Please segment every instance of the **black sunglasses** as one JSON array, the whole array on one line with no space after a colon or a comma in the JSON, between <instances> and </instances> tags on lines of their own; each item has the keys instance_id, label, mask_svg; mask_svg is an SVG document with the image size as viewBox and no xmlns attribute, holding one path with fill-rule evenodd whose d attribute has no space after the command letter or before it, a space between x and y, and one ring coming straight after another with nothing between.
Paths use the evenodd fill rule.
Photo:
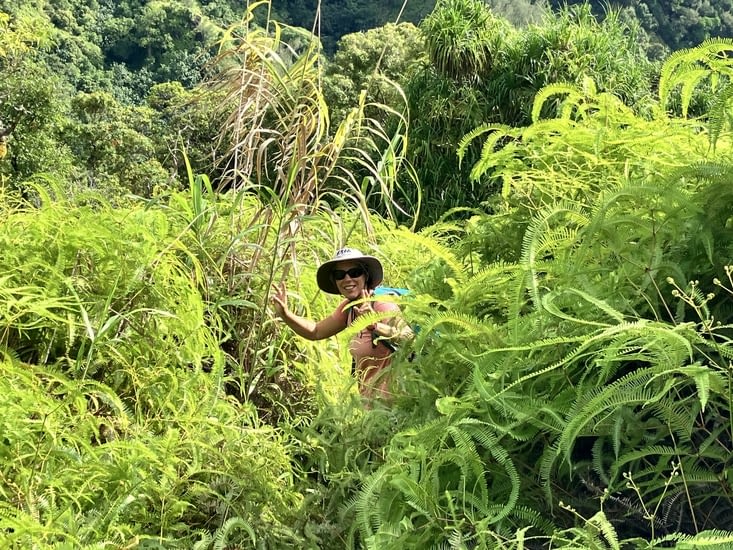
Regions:
<instances>
[{"instance_id":1,"label":"black sunglasses","mask_svg":"<svg viewBox=\"0 0 733 550\"><path fill-rule=\"evenodd\" d=\"M354 267L347 270L336 269L332 271L334 280L342 280L348 275L351 279L355 279L365 274L364 268L360 267Z\"/></svg>"}]
</instances>

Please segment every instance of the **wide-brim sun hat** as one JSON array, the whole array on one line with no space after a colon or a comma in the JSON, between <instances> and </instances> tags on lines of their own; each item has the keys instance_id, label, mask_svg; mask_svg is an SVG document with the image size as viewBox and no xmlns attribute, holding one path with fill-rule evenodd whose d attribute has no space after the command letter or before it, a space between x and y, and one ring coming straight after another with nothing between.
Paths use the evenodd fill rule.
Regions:
<instances>
[{"instance_id":1,"label":"wide-brim sun hat","mask_svg":"<svg viewBox=\"0 0 733 550\"><path fill-rule=\"evenodd\" d=\"M349 261L353 261L364 266L369 274L368 280L368 287L373 289L381 283L383 279L383 268L381 262L375 257L363 254L360 250L352 248L342 248L336 252L332 259L321 264L318 269L316 274L318 287L326 293L335 294L340 294L339 290L333 277L333 272L339 262Z\"/></svg>"}]
</instances>

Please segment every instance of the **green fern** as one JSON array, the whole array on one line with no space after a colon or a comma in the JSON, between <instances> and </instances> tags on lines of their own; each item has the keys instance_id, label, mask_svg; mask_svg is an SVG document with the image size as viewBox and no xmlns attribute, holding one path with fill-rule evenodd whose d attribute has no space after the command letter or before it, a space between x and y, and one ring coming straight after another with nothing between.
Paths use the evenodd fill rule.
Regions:
<instances>
[{"instance_id":1,"label":"green fern","mask_svg":"<svg viewBox=\"0 0 733 550\"><path fill-rule=\"evenodd\" d=\"M214 535L214 550L223 550L232 544L232 539L236 540L238 544L241 544L241 538L234 535L237 530L241 530L245 532L247 536L244 540L246 540L248 544L257 545L257 539L254 531L247 521L239 517L234 517L229 519L220 527L216 531Z\"/></svg>"},{"instance_id":2,"label":"green fern","mask_svg":"<svg viewBox=\"0 0 733 550\"><path fill-rule=\"evenodd\" d=\"M690 83L697 83L701 78L701 70L696 68L702 64L708 76L715 72L724 73L730 66L730 59L725 54L733 44L733 39L725 38L708 39L695 48L683 49L672 53L665 61L660 71L658 90L661 109L665 108L670 99L671 92L676 85L683 84L689 87ZM690 102L684 102L682 106L684 114Z\"/></svg>"},{"instance_id":3,"label":"green fern","mask_svg":"<svg viewBox=\"0 0 733 550\"><path fill-rule=\"evenodd\" d=\"M547 255L557 256L562 254L562 251L575 243L578 230L589 223L587 216L573 205L568 203L555 205L540 212L532 219L525 233L522 246L521 266L527 271L534 305L537 308L541 307L542 299L540 292L540 279L538 271L539 263ZM552 227L555 223L563 225L559 227Z\"/></svg>"},{"instance_id":4,"label":"green fern","mask_svg":"<svg viewBox=\"0 0 733 550\"><path fill-rule=\"evenodd\" d=\"M692 535L677 533L656 539L650 542L655 547L664 547L667 542L675 542L675 548L682 550L690 550L700 548L704 548L718 550L724 550L730 547L733 542L733 533L717 529L702 532Z\"/></svg>"}]
</instances>

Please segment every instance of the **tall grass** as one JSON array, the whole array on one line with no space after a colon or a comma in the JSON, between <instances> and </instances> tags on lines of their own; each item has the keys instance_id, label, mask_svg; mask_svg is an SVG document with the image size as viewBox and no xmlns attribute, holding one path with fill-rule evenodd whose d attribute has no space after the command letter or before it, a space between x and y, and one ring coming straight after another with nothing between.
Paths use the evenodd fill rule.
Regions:
<instances>
[{"instance_id":1,"label":"tall grass","mask_svg":"<svg viewBox=\"0 0 733 550\"><path fill-rule=\"evenodd\" d=\"M101 199L92 207L66 202L39 188L40 204L33 207L4 207L0 235L0 254L4 258L0 292L5 298L2 311L2 397L0 454L2 458L0 529L11 546L78 547L106 544L119 547L156 544L163 547L189 547L207 535L221 538L233 519L251 528L226 531L230 544L255 538L261 546L298 544L299 536L288 526L303 497L295 490L287 444L275 429L262 425L253 406L228 397L224 355L219 342L221 322L199 289L206 278L194 247L184 238L192 232L185 213L170 206L139 204L111 209Z\"/></svg>"},{"instance_id":2,"label":"tall grass","mask_svg":"<svg viewBox=\"0 0 733 550\"><path fill-rule=\"evenodd\" d=\"M213 60L208 88L223 98L220 107L225 114L219 140L222 178L207 189L206 180L190 173L191 203L190 214L198 258L215 277L206 281L205 290L221 314L228 368L235 374L235 387L229 389L243 400L254 398L268 408L299 392L295 387L282 387L290 368L301 361L303 343L292 344L273 322L267 305L271 285L288 279L293 302L299 302L306 311L315 294L309 283L310 266L321 262L344 244L361 241L368 250L377 242L369 210L374 201L393 211L392 196L405 147L405 120L390 134L379 119L368 114L383 110L390 118L400 116L383 105L367 104L364 94L338 128L332 128L320 84L320 53L316 40L304 34L298 51L283 41L283 27L269 18L270 2L261 2L251 5L241 23L229 29L221 41L220 55ZM265 28L253 25L257 9L267 11ZM347 222L337 212L344 208L359 213ZM326 224L313 224L314 229L304 231L304 225L314 218ZM212 235L228 235L217 243ZM204 204L213 205L206 214ZM299 31L287 29L290 36ZM225 219L216 218L226 211Z\"/></svg>"}]
</instances>

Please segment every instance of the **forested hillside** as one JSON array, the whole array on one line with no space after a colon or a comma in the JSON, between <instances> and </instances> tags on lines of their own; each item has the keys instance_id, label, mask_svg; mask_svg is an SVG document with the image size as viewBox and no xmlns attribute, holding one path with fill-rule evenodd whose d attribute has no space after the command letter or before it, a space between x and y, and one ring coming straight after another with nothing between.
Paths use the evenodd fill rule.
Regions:
<instances>
[{"instance_id":1,"label":"forested hillside","mask_svg":"<svg viewBox=\"0 0 733 550\"><path fill-rule=\"evenodd\" d=\"M712 36L733 36L733 2L729 0L651 0L607 2L596 0L591 0L596 14L603 14L609 6L628 8L646 30L672 51L693 46ZM564 5L581 3L576 1L549 0L552 6L558 8Z\"/></svg>"},{"instance_id":2,"label":"forested hillside","mask_svg":"<svg viewBox=\"0 0 733 550\"><path fill-rule=\"evenodd\" d=\"M602 18L608 10L623 9L628 16L636 20L659 44L672 51L693 46L712 36L733 36L733 2L729 0L641 0L633 2L629 0L590 0L594 13ZM273 5L285 20L312 29L315 21L316 6L321 5L319 27L327 49L332 50L339 38L343 35L376 27L389 22L396 22L404 5L400 21L419 23L436 6L436 0L420 0L371 2L367 0L355 0L345 3L339 0L274 0ZM548 8L557 11L568 5L581 5L587 0L486 0L486 4L498 15L509 18L515 24L535 20L539 11Z\"/></svg>"},{"instance_id":3,"label":"forested hillside","mask_svg":"<svg viewBox=\"0 0 733 550\"><path fill-rule=\"evenodd\" d=\"M361 2L322 3L322 14L352 26L366 12L377 25L364 31L313 37L307 2L258 2L245 9L232 1L0 0L0 549L149 549L364 550L727 549L733 547L733 101L733 39L724 34L673 52L657 47L625 5L598 18L588 3L542 13L537 3L441 0L433 6L409 3L400 23L377 23L402 6L389 1L370 12ZM340 298L318 290L317 268L343 246L357 247L384 265L384 283L407 293L349 302L359 312L337 335L315 341L297 336L277 310L278 299L307 320L337 316ZM396 304L413 336L397 343L390 365L378 373L386 391L376 397L359 392L363 373L351 367L351 341L365 334L367 347L380 345L377 327L396 313L371 310L376 299ZM664 14L698 14L710 32L725 18L707 4L670 2ZM362 266L344 267L343 281L367 280ZM303 27L284 25L297 16L310 22Z\"/></svg>"}]
</instances>

